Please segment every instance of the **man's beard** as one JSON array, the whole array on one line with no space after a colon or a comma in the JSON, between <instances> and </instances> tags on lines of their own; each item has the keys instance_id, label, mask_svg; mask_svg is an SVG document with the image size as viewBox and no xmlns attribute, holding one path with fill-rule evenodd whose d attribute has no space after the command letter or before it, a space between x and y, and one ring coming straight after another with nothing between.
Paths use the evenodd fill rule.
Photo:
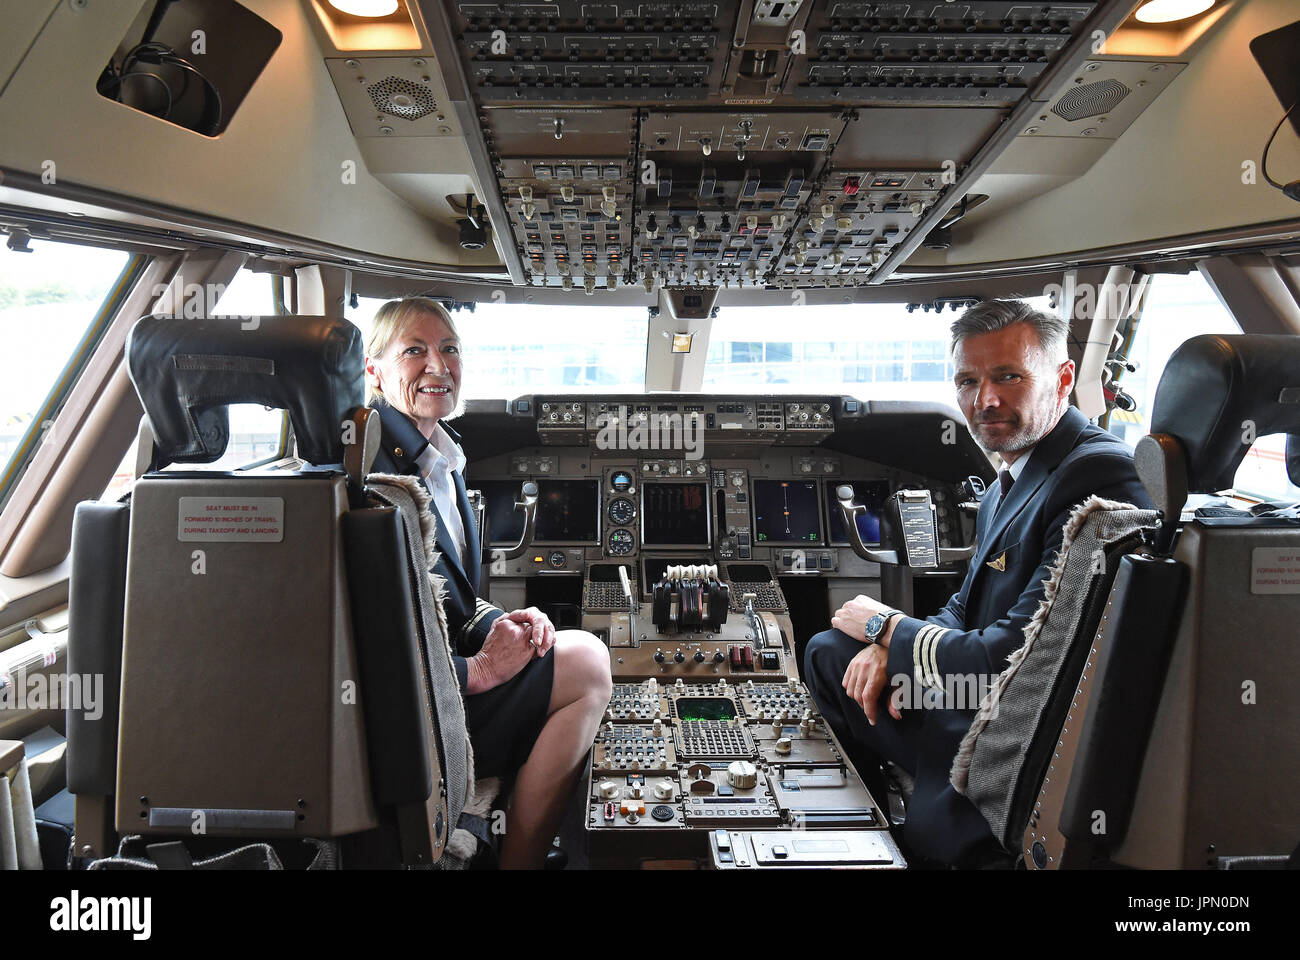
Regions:
<instances>
[{"instance_id":1,"label":"man's beard","mask_svg":"<svg viewBox=\"0 0 1300 960\"><path fill-rule=\"evenodd\" d=\"M1056 421L1053 410L1040 420L1036 419L1029 422L1020 421L1016 423L1012 432L997 439L984 437L979 428L986 425L977 419L972 434L978 445L987 451L999 453L1020 453L1035 446L1050 432Z\"/></svg>"}]
</instances>

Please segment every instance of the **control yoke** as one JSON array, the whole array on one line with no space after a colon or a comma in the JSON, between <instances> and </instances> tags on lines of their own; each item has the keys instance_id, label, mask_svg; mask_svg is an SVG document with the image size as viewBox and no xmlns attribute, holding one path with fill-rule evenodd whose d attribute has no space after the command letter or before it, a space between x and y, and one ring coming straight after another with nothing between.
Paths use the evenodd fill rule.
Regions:
<instances>
[{"instance_id":1,"label":"control yoke","mask_svg":"<svg viewBox=\"0 0 1300 960\"><path fill-rule=\"evenodd\" d=\"M854 491L851 485L843 484L836 487L838 505L851 548L861 558L873 563L922 567L929 567L966 560L974 555L975 545L952 548L938 546L928 491L900 491L892 497L889 509L898 511L899 516L894 523L882 523L883 527L897 529L900 549L874 549L864 543L857 522L857 517L867 513L867 507L854 503Z\"/></svg>"},{"instance_id":2,"label":"control yoke","mask_svg":"<svg viewBox=\"0 0 1300 960\"><path fill-rule=\"evenodd\" d=\"M514 559L525 553L530 547L534 537L537 511L538 489L537 484L532 480L523 482L521 489L522 500L515 503L514 507L516 511L523 511L525 516L524 528L517 544L501 552L498 556L504 560Z\"/></svg>"}]
</instances>

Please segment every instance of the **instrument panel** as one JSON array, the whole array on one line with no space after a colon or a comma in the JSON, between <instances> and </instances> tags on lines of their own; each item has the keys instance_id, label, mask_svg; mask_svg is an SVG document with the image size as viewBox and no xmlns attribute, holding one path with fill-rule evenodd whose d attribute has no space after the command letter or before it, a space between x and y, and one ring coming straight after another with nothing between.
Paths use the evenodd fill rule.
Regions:
<instances>
[{"instance_id":1,"label":"instrument panel","mask_svg":"<svg viewBox=\"0 0 1300 960\"><path fill-rule=\"evenodd\" d=\"M867 575L867 566L848 549L848 535L836 504L836 487L847 482L854 487L856 502L867 508L856 520L864 544L879 545L884 504L894 490L921 486L933 491L940 545L950 546L967 539L958 507L962 497L959 488L855 458L824 453L812 447L777 451L755 450L760 456L711 460L617 457L611 461L599 449L557 453L537 448L521 450L494 463L474 465L469 483L483 493L489 525L489 548L500 548L517 543L523 531L523 514L515 509L523 481L535 481L539 491L534 546L577 548L584 563L606 560L635 561L646 555L689 556L698 562L751 561L769 563L783 574L847 572ZM501 573L526 575L526 571L579 572L564 553L552 563L552 551L539 550Z\"/></svg>"},{"instance_id":2,"label":"instrument panel","mask_svg":"<svg viewBox=\"0 0 1300 960\"><path fill-rule=\"evenodd\" d=\"M879 590L887 578L909 579L864 556L886 538L891 496L900 490L923 491L939 544L957 546L971 540L974 519L961 510L962 488L890 463L918 422L899 420L898 447L889 428L860 431L861 444L832 442L868 420L866 404L844 397L592 397L517 398L492 429L529 442L471 460L466 483L481 492L490 597L506 607L553 602L579 608L580 625L606 641L615 686L589 760L585 816L589 862L609 866L680 860L720 869L819 867L899 868L905 865L879 806L845 756L801 679L795 623L825 622L830 597ZM851 548L836 494L843 483L852 484L860 544ZM531 541L524 485L537 485ZM951 580L953 569L932 571Z\"/></svg>"}]
</instances>

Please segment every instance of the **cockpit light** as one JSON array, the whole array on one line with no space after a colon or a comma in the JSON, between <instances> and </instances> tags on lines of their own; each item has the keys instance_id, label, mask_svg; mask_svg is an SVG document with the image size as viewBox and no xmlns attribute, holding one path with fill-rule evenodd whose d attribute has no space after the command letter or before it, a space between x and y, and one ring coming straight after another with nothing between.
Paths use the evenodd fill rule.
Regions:
<instances>
[{"instance_id":1,"label":"cockpit light","mask_svg":"<svg viewBox=\"0 0 1300 960\"><path fill-rule=\"evenodd\" d=\"M389 16L395 13L399 6L398 0L328 0L330 6L343 13L360 17L375 18Z\"/></svg>"},{"instance_id":2,"label":"cockpit light","mask_svg":"<svg viewBox=\"0 0 1300 960\"><path fill-rule=\"evenodd\" d=\"M1135 16L1138 21L1145 23L1171 23L1201 14L1214 5L1215 0L1150 0L1137 10Z\"/></svg>"}]
</instances>

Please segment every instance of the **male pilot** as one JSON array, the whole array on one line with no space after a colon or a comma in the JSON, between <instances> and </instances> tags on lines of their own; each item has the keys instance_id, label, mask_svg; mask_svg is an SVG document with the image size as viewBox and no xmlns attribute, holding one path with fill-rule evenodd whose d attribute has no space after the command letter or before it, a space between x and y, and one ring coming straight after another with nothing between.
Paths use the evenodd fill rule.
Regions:
<instances>
[{"instance_id":1,"label":"male pilot","mask_svg":"<svg viewBox=\"0 0 1300 960\"><path fill-rule=\"evenodd\" d=\"M881 790L880 760L893 761L916 778L905 827L905 841L914 855L964 867L994 862L1000 850L980 811L949 784L949 773L960 740L969 727L978 703L950 703L938 693L891 700L891 680L941 691L964 687L944 678L978 676L981 690L1006 668L1008 655L1023 645L1023 630L1043 599L1050 566L1063 540L1063 527L1072 509L1092 494L1149 508L1150 502L1136 475L1131 449L1068 404L1076 367L1066 354L1067 322L1019 301L992 300L971 307L951 327L957 401L974 439L982 448L999 453L1006 466L981 503L976 526L978 547L961 588L938 614L921 621L863 595L848 602L833 615L831 629L812 637L805 654L805 679L818 706L872 789Z\"/></svg>"}]
</instances>

